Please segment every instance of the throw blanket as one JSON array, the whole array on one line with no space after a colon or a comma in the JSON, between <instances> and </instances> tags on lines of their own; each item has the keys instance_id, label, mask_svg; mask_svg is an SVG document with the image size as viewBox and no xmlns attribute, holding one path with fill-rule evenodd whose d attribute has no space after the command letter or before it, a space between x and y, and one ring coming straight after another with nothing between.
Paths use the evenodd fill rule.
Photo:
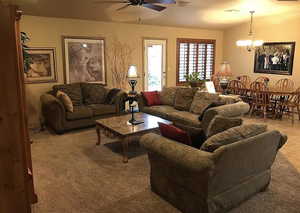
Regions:
<instances>
[{"instance_id":1,"label":"throw blanket","mask_svg":"<svg viewBox=\"0 0 300 213\"><path fill-rule=\"evenodd\" d=\"M110 90L107 95L105 101L106 104L114 104L115 100L115 98L117 95L121 90L121 89L114 88Z\"/></svg>"}]
</instances>

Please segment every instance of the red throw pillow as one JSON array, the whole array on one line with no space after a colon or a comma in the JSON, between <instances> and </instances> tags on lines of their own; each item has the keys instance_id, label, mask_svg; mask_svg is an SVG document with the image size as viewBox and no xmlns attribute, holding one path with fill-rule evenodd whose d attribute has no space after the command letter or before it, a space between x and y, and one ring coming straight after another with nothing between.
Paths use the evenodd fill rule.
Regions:
<instances>
[{"instance_id":1,"label":"red throw pillow","mask_svg":"<svg viewBox=\"0 0 300 213\"><path fill-rule=\"evenodd\" d=\"M143 97L146 99L147 105L148 106L161 105L160 97L158 92L157 91L154 91L150 92L142 92Z\"/></svg>"},{"instance_id":2,"label":"red throw pillow","mask_svg":"<svg viewBox=\"0 0 300 213\"><path fill-rule=\"evenodd\" d=\"M178 128L173 125L170 125L158 122L160 131L162 136L188 145L192 145L192 142L190 137L188 133L185 131Z\"/></svg>"}]
</instances>

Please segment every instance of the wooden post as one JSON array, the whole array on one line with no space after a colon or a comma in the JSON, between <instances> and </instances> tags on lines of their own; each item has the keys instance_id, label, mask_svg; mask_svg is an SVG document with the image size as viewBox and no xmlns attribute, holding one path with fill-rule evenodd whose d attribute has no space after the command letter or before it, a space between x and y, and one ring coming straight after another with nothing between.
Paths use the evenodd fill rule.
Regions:
<instances>
[{"instance_id":1,"label":"wooden post","mask_svg":"<svg viewBox=\"0 0 300 213\"><path fill-rule=\"evenodd\" d=\"M22 63L21 62L22 58L20 54L18 20L21 16L17 12L17 7L13 6L0 5L0 24L1 28L0 45L1 49L0 54L0 172L0 212L7 213L30 213L31 209L30 205L31 201L31 195L33 191L33 184L29 185L31 175L30 166L27 159L31 160L26 152L28 148L28 138L26 126L25 106Z\"/></svg>"}]
</instances>

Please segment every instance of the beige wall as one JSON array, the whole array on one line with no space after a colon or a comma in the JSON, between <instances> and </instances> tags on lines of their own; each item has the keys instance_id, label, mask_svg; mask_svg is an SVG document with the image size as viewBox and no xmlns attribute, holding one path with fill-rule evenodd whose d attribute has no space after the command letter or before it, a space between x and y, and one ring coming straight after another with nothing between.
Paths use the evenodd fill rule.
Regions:
<instances>
[{"instance_id":1,"label":"beige wall","mask_svg":"<svg viewBox=\"0 0 300 213\"><path fill-rule=\"evenodd\" d=\"M291 78L295 83L298 88L300 85L300 32L299 28L300 24L300 17L290 17L284 20L284 16L271 17L273 18L256 20L254 30L256 39L263 40L266 42L291 42L296 41L296 46L294 63L293 74L292 76L278 75L269 75L254 73L254 52L249 53L244 48L240 48L236 46L235 41L242 39L246 39L249 31L249 23L245 24L229 29L224 32L224 60L230 62L232 70L235 76L240 75L250 75L253 81L259 76L266 76L270 78L272 82L276 82L278 80L282 78Z\"/></svg>"},{"instance_id":2,"label":"beige wall","mask_svg":"<svg viewBox=\"0 0 300 213\"><path fill-rule=\"evenodd\" d=\"M67 19L52 18L28 16L24 16L21 22L21 30L25 32L30 36L31 40L28 45L32 47L56 47L58 78L58 84L63 83L63 60L61 43L62 45L61 36L63 35L74 36L100 36L106 38L106 51L109 51L110 43L111 38L116 37L122 42L126 42L135 48L132 64L136 64L138 68L139 72L141 72L143 68L142 41L143 37L158 38L163 38L167 39L167 86L172 86L176 84L176 38L188 38L211 39L217 39L216 48L216 67L222 62L223 56L223 31L218 31L183 28L165 27L145 25L129 24L115 23L101 22ZM29 117L29 122L31 127L35 127L39 126L40 108L40 104L39 99L40 95L52 88L53 84L47 83L40 84L27 84L26 87L28 103ZM111 86L111 75L107 73L108 86ZM141 89L141 82L139 85L139 89Z\"/></svg>"}]
</instances>

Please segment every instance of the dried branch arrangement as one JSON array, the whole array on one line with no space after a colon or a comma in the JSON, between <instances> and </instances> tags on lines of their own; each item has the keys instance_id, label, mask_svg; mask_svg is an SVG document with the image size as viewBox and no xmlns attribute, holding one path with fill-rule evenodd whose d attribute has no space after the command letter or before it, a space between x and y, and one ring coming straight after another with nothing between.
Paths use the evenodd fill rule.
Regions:
<instances>
[{"instance_id":1,"label":"dried branch arrangement","mask_svg":"<svg viewBox=\"0 0 300 213\"><path fill-rule=\"evenodd\" d=\"M128 69L132 62L132 55L134 51L134 48L128 44L120 42L120 41L115 38L111 42L108 55L109 71L112 75L112 85L113 87L122 89L127 90L128 88L128 83L126 77L128 70Z\"/></svg>"}]
</instances>

